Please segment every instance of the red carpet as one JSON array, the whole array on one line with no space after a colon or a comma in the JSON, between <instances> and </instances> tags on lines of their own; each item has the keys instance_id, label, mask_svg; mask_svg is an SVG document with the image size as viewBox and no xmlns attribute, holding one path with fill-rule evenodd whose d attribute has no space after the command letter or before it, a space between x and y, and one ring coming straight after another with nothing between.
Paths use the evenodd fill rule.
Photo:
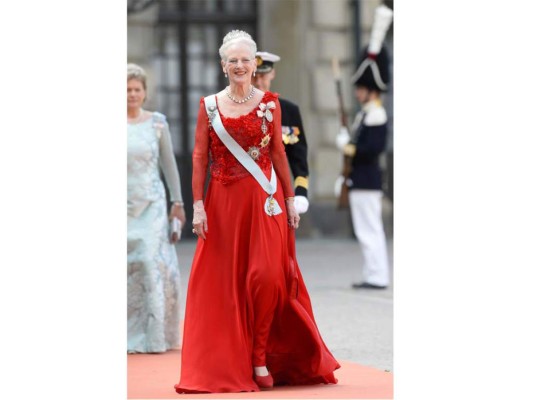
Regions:
<instances>
[{"instance_id":1,"label":"red carpet","mask_svg":"<svg viewBox=\"0 0 533 400\"><path fill-rule=\"evenodd\" d=\"M266 391L250 393L236 393L189 395L179 395L174 390L174 384L178 383L180 372L180 351L176 350L161 354L138 354L128 355L128 399L184 399L189 398L198 400L207 398L212 399L224 398L229 399L249 398L274 399L278 398L293 399L393 399L393 375L387 372L345 361L339 361L341 368L334 373L339 381L337 385L323 385L279 387Z\"/></svg>"}]
</instances>

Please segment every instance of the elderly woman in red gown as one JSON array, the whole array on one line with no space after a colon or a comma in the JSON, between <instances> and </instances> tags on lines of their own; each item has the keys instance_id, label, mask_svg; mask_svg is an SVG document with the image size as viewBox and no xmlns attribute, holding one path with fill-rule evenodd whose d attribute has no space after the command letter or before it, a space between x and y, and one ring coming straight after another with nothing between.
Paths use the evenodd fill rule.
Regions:
<instances>
[{"instance_id":1,"label":"elderly woman in red gown","mask_svg":"<svg viewBox=\"0 0 533 400\"><path fill-rule=\"evenodd\" d=\"M256 44L245 31L232 31L226 35L219 51L223 71L229 80L229 86L217 94L201 99L198 115L193 156L194 232L199 236L188 287L182 353L181 380L175 387L177 393L206 393L256 391L278 385L337 383L333 371L340 367L322 340L314 319L310 299L296 260L294 229L298 229L299 217L293 205L293 191L281 133L281 112L277 94L259 91L250 84L256 69ZM217 131L224 129L242 150L246 162L240 162ZM209 158L211 162L211 180L204 200L204 188ZM275 188L269 194L259 182L258 173ZM259 167L254 173L249 172L246 161Z\"/></svg>"}]
</instances>

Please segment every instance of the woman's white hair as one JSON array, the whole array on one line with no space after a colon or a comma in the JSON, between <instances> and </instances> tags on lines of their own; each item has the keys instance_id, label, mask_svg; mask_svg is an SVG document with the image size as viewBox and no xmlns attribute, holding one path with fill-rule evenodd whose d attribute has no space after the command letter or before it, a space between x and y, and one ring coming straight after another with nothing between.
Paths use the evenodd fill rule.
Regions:
<instances>
[{"instance_id":1,"label":"woman's white hair","mask_svg":"<svg viewBox=\"0 0 533 400\"><path fill-rule=\"evenodd\" d=\"M143 85L145 92L147 89L147 83L146 85L147 77L146 72L139 65L131 63L127 64L127 80L134 79L140 81Z\"/></svg>"},{"instance_id":2,"label":"woman's white hair","mask_svg":"<svg viewBox=\"0 0 533 400\"><path fill-rule=\"evenodd\" d=\"M233 30L226 34L223 40L223 42L219 50L219 54L222 60L227 61L226 50L232 45L240 43L243 43L249 46L253 57L255 57L257 50L257 46L255 42L252 38L247 32L240 30Z\"/></svg>"}]
</instances>

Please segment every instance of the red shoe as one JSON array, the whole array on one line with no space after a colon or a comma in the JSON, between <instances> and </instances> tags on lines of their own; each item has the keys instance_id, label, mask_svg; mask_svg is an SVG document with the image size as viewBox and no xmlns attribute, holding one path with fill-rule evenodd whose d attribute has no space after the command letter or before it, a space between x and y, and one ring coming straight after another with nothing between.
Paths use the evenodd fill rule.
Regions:
<instances>
[{"instance_id":1,"label":"red shoe","mask_svg":"<svg viewBox=\"0 0 533 400\"><path fill-rule=\"evenodd\" d=\"M254 380L259 387L264 389L273 387L273 379L270 373L266 376L258 376L254 374Z\"/></svg>"}]
</instances>

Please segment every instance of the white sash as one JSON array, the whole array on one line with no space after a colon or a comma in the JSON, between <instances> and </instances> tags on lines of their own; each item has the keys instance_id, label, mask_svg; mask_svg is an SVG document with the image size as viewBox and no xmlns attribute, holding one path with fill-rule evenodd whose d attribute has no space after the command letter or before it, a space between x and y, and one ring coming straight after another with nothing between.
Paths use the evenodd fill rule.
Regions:
<instances>
[{"instance_id":1,"label":"white sash","mask_svg":"<svg viewBox=\"0 0 533 400\"><path fill-rule=\"evenodd\" d=\"M265 213L270 216L282 213L281 208L274 197L277 187L277 181L274 169L272 164L271 178L270 182L257 164L249 154L242 149L242 148L229 134L222 123L218 110L216 102L215 95L211 95L204 98L206 110L212 126L219 138L240 163L245 167L261 186L269 196L266 200L264 207Z\"/></svg>"}]
</instances>

